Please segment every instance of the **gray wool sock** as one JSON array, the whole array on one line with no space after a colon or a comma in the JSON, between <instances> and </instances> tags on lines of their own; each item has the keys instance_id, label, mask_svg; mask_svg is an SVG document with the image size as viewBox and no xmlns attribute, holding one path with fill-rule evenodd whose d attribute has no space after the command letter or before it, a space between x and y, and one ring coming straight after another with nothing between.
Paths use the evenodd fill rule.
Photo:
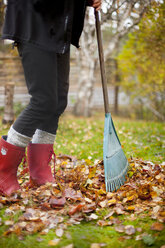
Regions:
<instances>
[{"instance_id":1,"label":"gray wool sock","mask_svg":"<svg viewBox=\"0 0 165 248\"><path fill-rule=\"evenodd\" d=\"M8 132L7 141L9 143L13 145L21 147L25 147L28 146L29 143L31 139L32 138L21 134L15 130L13 130L15 129L11 126Z\"/></svg>"},{"instance_id":2,"label":"gray wool sock","mask_svg":"<svg viewBox=\"0 0 165 248\"><path fill-rule=\"evenodd\" d=\"M49 133L45 131L43 131L39 129L38 128L33 136L32 141L32 143L43 144L54 144L55 139L56 135Z\"/></svg>"}]
</instances>

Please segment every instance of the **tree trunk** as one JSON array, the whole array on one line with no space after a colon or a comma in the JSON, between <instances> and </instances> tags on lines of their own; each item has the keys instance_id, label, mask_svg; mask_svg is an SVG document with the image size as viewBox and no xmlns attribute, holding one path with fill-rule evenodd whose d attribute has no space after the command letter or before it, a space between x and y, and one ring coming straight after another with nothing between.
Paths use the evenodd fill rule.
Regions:
<instances>
[{"instance_id":1,"label":"tree trunk","mask_svg":"<svg viewBox=\"0 0 165 248\"><path fill-rule=\"evenodd\" d=\"M79 80L78 85L79 83L78 89L77 100L74 107L73 113L77 116L83 116L87 117L91 116L91 109L92 105L91 102L93 94L94 80L94 61L91 61L90 65L88 67L88 61L85 56L82 56L79 62L81 63L80 69L81 68L79 76Z\"/></svg>"},{"instance_id":2,"label":"tree trunk","mask_svg":"<svg viewBox=\"0 0 165 248\"><path fill-rule=\"evenodd\" d=\"M6 123L12 124L14 120L14 115L13 104L14 88L14 83L9 83L5 85L5 101L4 112L4 116L2 122L4 124L8 124Z\"/></svg>"},{"instance_id":3,"label":"tree trunk","mask_svg":"<svg viewBox=\"0 0 165 248\"><path fill-rule=\"evenodd\" d=\"M96 39L94 39L95 35L95 25L89 21L91 17L88 9L85 21L89 23L87 24L86 22L81 38L81 47L78 53L78 57L79 73L78 90L77 99L73 110L73 114L77 116L84 116L86 117L91 116L92 101L93 91L95 79L95 71L96 59L95 52L97 48L96 43Z\"/></svg>"}]
</instances>

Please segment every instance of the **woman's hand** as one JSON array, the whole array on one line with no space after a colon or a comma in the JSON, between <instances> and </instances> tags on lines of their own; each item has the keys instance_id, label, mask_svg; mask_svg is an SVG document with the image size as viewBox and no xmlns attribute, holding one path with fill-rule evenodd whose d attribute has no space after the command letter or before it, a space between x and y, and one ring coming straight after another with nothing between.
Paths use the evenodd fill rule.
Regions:
<instances>
[{"instance_id":1,"label":"woman's hand","mask_svg":"<svg viewBox=\"0 0 165 248\"><path fill-rule=\"evenodd\" d=\"M102 0L87 0L87 5L95 8L97 10L95 11L99 11L101 8L101 6Z\"/></svg>"}]
</instances>

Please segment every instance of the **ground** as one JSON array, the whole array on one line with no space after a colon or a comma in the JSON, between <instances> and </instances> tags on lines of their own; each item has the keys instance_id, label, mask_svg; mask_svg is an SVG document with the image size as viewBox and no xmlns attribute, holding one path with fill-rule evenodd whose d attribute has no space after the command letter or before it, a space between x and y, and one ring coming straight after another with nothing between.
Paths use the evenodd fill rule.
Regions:
<instances>
[{"instance_id":1,"label":"ground","mask_svg":"<svg viewBox=\"0 0 165 248\"><path fill-rule=\"evenodd\" d=\"M130 164L126 183L116 192L110 193L105 192L104 177L104 168L102 160L102 154L104 118L103 114L98 113L90 118L76 118L70 115L65 115L61 118L54 148L57 156L56 165L56 184L48 184L37 189L28 187L27 183L29 178L26 163L19 167L18 178L23 190L10 198L0 197L0 247L65 247L69 248L73 247L77 248L122 247L164 247L165 243L165 232L164 225L165 217L164 200L165 196L164 191L164 152L163 154L165 129L163 123L136 121L118 118L113 118L122 146ZM6 134L9 127L0 125L0 135Z\"/></svg>"}]
</instances>

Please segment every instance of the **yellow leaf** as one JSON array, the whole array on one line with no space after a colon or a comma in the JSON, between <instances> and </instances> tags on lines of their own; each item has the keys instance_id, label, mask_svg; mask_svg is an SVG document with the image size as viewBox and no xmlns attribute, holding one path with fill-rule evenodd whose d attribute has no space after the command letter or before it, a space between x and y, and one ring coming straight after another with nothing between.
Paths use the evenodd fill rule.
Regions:
<instances>
[{"instance_id":1,"label":"yellow leaf","mask_svg":"<svg viewBox=\"0 0 165 248\"><path fill-rule=\"evenodd\" d=\"M60 164L63 165L65 165L69 162L65 161L64 161Z\"/></svg>"},{"instance_id":2,"label":"yellow leaf","mask_svg":"<svg viewBox=\"0 0 165 248\"><path fill-rule=\"evenodd\" d=\"M131 205L133 206L128 206L127 209L128 211L132 211L135 210L135 206Z\"/></svg>"},{"instance_id":3,"label":"yellow leaf","mask_svg":"<svg viewBox=\"0 0 165 248\"><path fill-rule=\"evenodd\" d=\"M117 200L116 202L116 199L112 199L108 201L108 205L110 206L114 204L116 204Z\"/></svg>"},{"instance_id":4,"label":"yellow leaf","mask_svg":"<svg viewBox=\"0 0 165 248\"><path fill-rule=\"evenodd\" d=\"M96 166L92 166L94 167L89 167L89 173L88 178L93 178L95 176L96 172Z\"/></svg>"},{"instance_id":5,"label":"yellow leaf","mask_svg":"<svg viewBox=\"0 0 165 248\"><path fill-rule=\"evenodd\" d=\"M54 239L49 241L48 244L49 246L53 246L57 245L60 241L60 239L55 239L57 238Z\"/></svg>"},{"instance_id":6,"label":"yellow leaf","mask_svg":"<svg viewBox=\"0 0 165 248\"><path fill-rule=\"evenodd\" d=\"M103 189L99 189L101 190L98 190L97 194L98 192L98 195L102 195L106 194L106 190L105 192Z\"/></svg>"},{"instance_id":7,"label":"yellow leaf","mask_svg":"<svg viewBox=\"0 0 165 248\"><path fill-rule=\"evenodd\" d=\"M107 199L111 199L114 195L114 193L110 192L108 192L107 195Z\"/></svg>"},{"instance_id":8,"label":"yellow leaf","mask_svg":"<svg viewBox=\"0 0 165 248\"><path fill-rule=\"evenodd\" d=\"M154 191L151 192L151 197L154 198L158 196L156 192Z\"/></svg>"},{"instance_id":9,"label":"yellow leaf","mask_svg":"<svg viewBox=\"0 0 165 248\"><path fill-rule=\"evenodd\" d=\"M163 211L159 213L161 215L159 216L165 217L165 211Z\"/></svg>"},{"instance_id":10,"label":"yellow leaf","mask_svg":"<svg viewBox=\"0 0 165 248\"><path fill-rule=\"evenodd\" d=\"M127 196L127 201L132 201L136 198L134 197L136 196L132 195L128 197Z\"/></svg>"}]
</instances>

